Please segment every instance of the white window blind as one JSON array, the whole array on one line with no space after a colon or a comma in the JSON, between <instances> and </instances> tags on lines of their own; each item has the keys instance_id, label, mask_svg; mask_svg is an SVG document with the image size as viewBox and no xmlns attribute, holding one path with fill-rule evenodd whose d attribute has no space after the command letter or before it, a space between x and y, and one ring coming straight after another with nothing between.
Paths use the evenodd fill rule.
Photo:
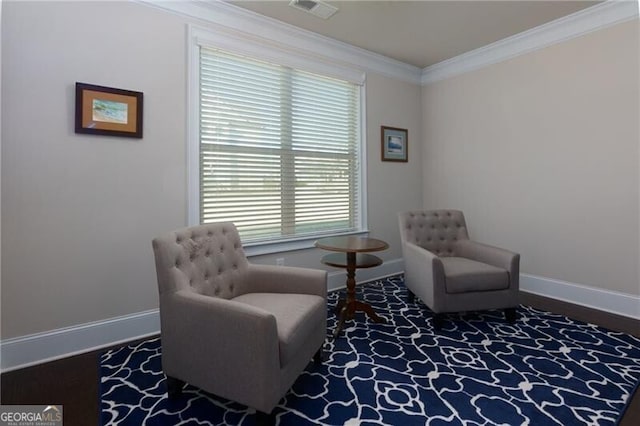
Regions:
<instances>
[{"instance_id":1,"label":"white window blind","mask_svg":"<svg viewBox=\"0 0 640 426\"><path fill-rule=\"evenodd\" d=\"M360 125L360 87L352 83L217 50L200 47L200 223L231 221L236 224L244 242L281 241L318 235L357 231L361 229L360 217L361 209L359 173Z\"/></svg>"}]
</instances>

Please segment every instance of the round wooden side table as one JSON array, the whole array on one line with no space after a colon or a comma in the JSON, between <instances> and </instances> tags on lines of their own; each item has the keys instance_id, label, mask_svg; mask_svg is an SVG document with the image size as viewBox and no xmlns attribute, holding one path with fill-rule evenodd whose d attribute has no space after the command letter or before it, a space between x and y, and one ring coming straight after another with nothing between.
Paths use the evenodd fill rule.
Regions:
<instances>
[{"instance_id":1,"label":"round wooden side table","mask_svg":"<svg viewBox=\"0 0 640 426\"><path fill-rule=\"evenodd\" d=\"M355 287L356 283L355 278L356 269L380 266L384 262L379 257L367 253L388 249L388 244L384 241L372 238L355 236L341 236L337 237L329 237L320 239L315 242L316 247L337 253L326 254L322 259L322 263L335 267L347 269L347 279L346 283L347 291L346 298L339 301L336 310L338 317L338 324L334 332L334 338L340 334L345 321L354 318L355 312L360 311L365 313L375 322L386 322L383 318L377 315L370 305L356 299Z\"/></svg>"}]
</instances>

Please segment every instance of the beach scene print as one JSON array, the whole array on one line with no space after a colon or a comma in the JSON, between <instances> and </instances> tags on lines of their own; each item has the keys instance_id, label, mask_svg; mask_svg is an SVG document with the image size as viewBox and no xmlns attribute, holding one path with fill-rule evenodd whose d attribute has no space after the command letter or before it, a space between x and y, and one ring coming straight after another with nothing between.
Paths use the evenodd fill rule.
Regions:
<instances>
[{"instance_id":1,"label":"beach scene print","mask_svg":"<svg viewBox=\"0 0 640 426\"><path fill-rule=\"evenodd\" d=\"M97 99L93 99L93 121L122 124L127 124L128 108L128 104L119 102Z\"/></svg>"},{"instance_id":2,"label":"beach scene print","mask_svg":"<svg viewBox=\"0 0 640 426\"><path fill-rule=\"evenodd\" d=\"M402 154L404 149L403 140L404 139L400 136L388 136L387 143L387 152L389 153Z\"/></svg>"}]
</instances>

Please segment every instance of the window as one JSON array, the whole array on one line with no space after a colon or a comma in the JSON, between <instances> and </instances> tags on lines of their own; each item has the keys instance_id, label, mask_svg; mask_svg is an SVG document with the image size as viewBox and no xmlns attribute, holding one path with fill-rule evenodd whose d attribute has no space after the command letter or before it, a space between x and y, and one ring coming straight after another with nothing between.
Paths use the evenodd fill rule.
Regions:
<instances>
[{"instance_id":1,"label":"window","mask_svg":"<svg viewBox=\"0 0 640 426\"><path fill-rule=\"evenodd\" d=\"M199 50L198 103L198 214L200 223L231 221L237 226L245 245L312 239L322 235L359 232L364 228L363 213L361 147L361 86L355 83L200 45Z\"/></svg>"}]
</instances>

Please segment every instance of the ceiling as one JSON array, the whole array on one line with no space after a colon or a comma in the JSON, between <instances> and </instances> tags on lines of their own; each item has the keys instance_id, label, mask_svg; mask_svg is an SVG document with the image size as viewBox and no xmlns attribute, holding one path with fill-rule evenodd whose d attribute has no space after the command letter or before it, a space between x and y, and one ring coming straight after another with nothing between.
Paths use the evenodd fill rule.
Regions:
<instances>
[{"instance_id":1,"label":"ceiling","mask_svg":"<svg viewBox=\"0 0 640 426\"><path fill-rule=\"evenodd\" d=\"M340 10L327 21L290 6L288 0L251 1L247 0L226 0L232 4L310 31L422 68L426 67L573 13L596 4L599 1L576 1L572 0L494 1L475 0L459 1L406 1L402 0L388 1L324 1Z\"/></svg>"}]
</instances>

